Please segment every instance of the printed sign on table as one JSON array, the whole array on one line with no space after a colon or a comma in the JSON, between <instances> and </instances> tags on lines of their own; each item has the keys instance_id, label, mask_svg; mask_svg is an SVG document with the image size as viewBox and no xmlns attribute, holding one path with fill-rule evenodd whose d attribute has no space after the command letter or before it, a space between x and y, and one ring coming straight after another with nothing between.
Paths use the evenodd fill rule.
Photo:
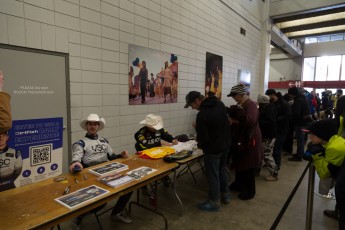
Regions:
<instances>
[{"instance_id":1,"label":"printed sign on table","mask_svg":"<svg viewBox=\"0 0 345 230\"><path fill-rule=\"evenodd\" d=\"M33 183L38 181L56 176L62 173L62 165L63 119L61 118L47 118L43 119L14 120L12 128L9 132L8 148L15 150L16 159L22 158L22 167L20 174L17 178L13 178L16 187L17 187ZM20 168L19 164L16 168Z\"/></svg>"}]
</instances>

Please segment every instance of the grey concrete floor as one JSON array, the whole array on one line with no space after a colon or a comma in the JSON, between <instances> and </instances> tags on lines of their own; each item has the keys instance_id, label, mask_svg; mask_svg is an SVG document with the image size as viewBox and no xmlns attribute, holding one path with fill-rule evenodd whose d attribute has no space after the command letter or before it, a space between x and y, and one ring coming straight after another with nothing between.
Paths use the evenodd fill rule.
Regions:
<instances>
[{"instance_id":1,"label":"grey concrete floor","mask_svg":"<svg viewBox=\"0 0 345 230\"><path fill-rule=\"evenodd\" d=\"M177 180L177 191L184 205L184 215L180 217L180 207L174 195L172 187L167 188L162 185L158 185L158 211L162 212L168 220L169 229L173 230L188 229L232 229L236 230L265 229L270 229L275 219L286 201L308 163L306 162L291 162L287 161L288 156L282 156L282 165L279 176L279 180L274 182L268 182L263 179L267 175L267 171L263 169L260 176L256 178L256 187L257 193L254 199L246 201L239 200L236 193L232 193L232 201L226 205L222 205L218 212L209 212L201 211L196 208L197 203L205 200L207 196L207 182L205 176L200 172L196 174L197 183L195 183L189 172ZM300 186L276 229L283 230L301 230L305 229L306 219L308 176L308 171ZM132 211L129 215L133 221L130 225L110 220L110 212L104 214L100 218L104 229L115 229L119 230L134 229L142 230L149 229L164 229L164 222L161 217L137 206L132 206ZM335 200L314 195L312 230L334 230L338 229L338 222L323 215L323 209L334 209ZM94 215L90 215L83 219L81 229L99 229ZM68 221L60 225L62 229L72 229L72 221ZM149 197L141 196L143 203L149 205ZM108 203L107 207L113 206L115 201ZM132 199L137 198L134 192Z\"/></svg>"}]
</instances>

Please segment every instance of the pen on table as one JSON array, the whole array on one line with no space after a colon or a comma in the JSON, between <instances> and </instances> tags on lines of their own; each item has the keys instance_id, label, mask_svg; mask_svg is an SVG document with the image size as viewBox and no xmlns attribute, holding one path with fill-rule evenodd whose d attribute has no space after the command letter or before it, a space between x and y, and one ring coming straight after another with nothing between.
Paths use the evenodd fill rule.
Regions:
<instances>
[{"instance_id":1,"label":"pen on table","mask_svg":"<svg viewBox=\"0 0 345 230\"><path fill-rule=\"evenodd\" d=\"M66 187L66 189L64 191L63 195L64 195L68 194L71 186L70 186Z\"/></svg>"},{"instance_id":2,"label":"pen on table","mask_svg":"<svg viewBox=\"0 0 345 230\"><path fill-rule=\"evenodd\" d=\"M78 182L77 178L74 179L77 184L79 184L79 180Z\"/></svg>"}]
</instances>

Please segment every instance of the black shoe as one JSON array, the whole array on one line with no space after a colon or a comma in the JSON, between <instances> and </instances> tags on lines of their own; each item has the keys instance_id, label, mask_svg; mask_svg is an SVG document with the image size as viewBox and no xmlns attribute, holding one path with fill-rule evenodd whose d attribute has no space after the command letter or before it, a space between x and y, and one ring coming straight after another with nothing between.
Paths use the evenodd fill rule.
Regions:
<instances>
[{"instance_id":1,"label":"black shoe","mask_svg":"<svg viewBox=\"0 0 345 230\"><path fill-rule=\"evenodd\" d=\"M148 191L147 187L143 187L142 189L141 187L142 193L144 196L149 196L150 194L149 189Z\"/></svg>"},{"instance_id":2,"label":"black shoe","mask_svg":"<svg viewBox=\"0 0 345 230\"><path fill-rule=\"evenodd\" d=\"M302 161L302 159L296 156L292 156L291 158L288 158L288 161L293 161L298 162Z\"/></svg>"},{"instance_id":3,"label":"black shoe","mask_svg":"<svg viewBox=\"0 0 345 230\"><path fill-rule=\"evenodd\" d=\"M75 230L80 230L81 228L81 224L83 217L82 215L78 216L73 219L72 225L72 228Z\"/></svg>"},{"instance_id":4,"label":"black shoe","mask_svg":"<svg viewBox=\"0 0 345 230\"><path fill-rule=\"evenodd\" d=\"M255 175L257 177L261 176L260 175L261 169L261 166L260 168L259 166L256 170ZM262 167L267 167L266 165L265 165L263 166Z\"/></svg>"},{"instance_id":5,"label":"black shoe","mask_svg":"<svg viewBox=\"0 0 345 230\"><path fill-rule=\"evenodd\" d=\"M331 210L324 210L323 212L325 216L329 217L333 219L337 220L339 219L338 212L339 211Z\"/></svg>"},{"instance_id":6,"label":"black shoe","mask_svg":"<svg viewBox=\"0 0 345 230\"><path fill-rule=\"evenodd\" d=\"M167 187L169 187L171 183L170 180L170 178L169 177L165 177L160 180L162 181L164 186Z\"/></svg>"},{"instance_id":7,"label":"black shoe","mask_svg":"<svg viewBox=\"0 0 345 230\"><path fill-rule=\"evenodd\" d=\"M254 198L255 194L244 194L240 193L238 196L239 199L244 200L249 200L253 198Z\"/></svg>"},{"instance_id":8,"label":"black shoe","mask_svg":"<svg viewBox=\"0 0 345 230\"><path fill-rule=\"evenodd\" d=\"M240 190L240 189L237 183L233 182L229 187L230 190L233 191L239 192Z\"/></svg>"}]
</instances>

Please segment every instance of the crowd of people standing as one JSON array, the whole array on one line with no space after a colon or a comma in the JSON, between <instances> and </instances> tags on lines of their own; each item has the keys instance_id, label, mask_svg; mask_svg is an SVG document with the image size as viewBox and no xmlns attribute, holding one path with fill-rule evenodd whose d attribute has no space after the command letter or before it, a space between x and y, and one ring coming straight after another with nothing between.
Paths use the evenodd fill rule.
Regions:
<instances>
[{"instance_id":1,"label":"crowd of people standing","mask_svg":"<svg viewBox=\"0 0 345 230\"><path fill-rule=\"evenodd\" d=\"M214 211L219 209L221 203L227 204L230 200L229 189L239 192L238 197L242 200L248 200L255 197L255 176L259 174L262 167L267 167L270 174L263 178L267 181L277 181L280 168L282 163L281 156L283 151L291 155L287 160L295 162L299 162L305 159L313 163L321 179L332 177L336 182L335 190L337 202L336 210L332 210L333 218L339 219L339 228L344 230L345 188L345 169L344 163L345 152L344 125L343 118L345 114L345 96L342 96L342 90L338 89L335 95L331 95L329 90L322 93L322 99L313 91L309 93L301 88L293 87L288 89L288 93L284 95L274 89L267 89L264 96L259 94L256 102L251 100L244 85L239 84L232 87L229 96L237 102L227 108L215 95L210 94L205 97L193 90L186 95L186 106L199 111L196 122L196 128L198 146L204 150L206 174L209 184L209 190L208 199L198 205L199 210ZM225 173L224 158L235 173L235 177L228 190L227 176ZM294 139L296 139L296 151L293 153ZM305 147L310 132L310 143ZM325 210L325 215L331 216L327 214L330 210ZM214 127L221 127L215 131Z\"/></svg>"}]
</instances>

